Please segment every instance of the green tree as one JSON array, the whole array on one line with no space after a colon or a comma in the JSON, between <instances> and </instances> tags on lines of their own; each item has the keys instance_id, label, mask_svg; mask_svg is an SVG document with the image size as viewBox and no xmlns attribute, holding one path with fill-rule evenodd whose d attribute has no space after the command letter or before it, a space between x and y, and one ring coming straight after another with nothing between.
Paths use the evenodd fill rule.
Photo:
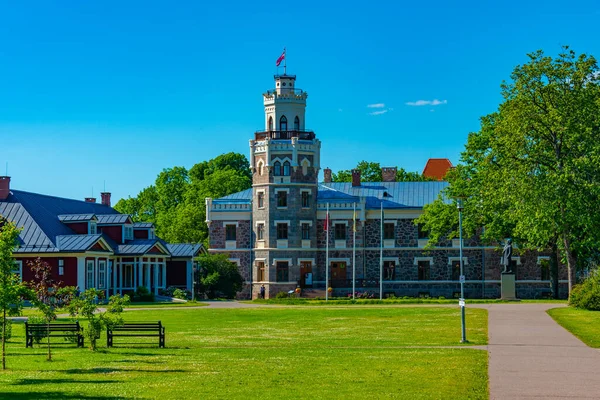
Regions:
<instances>
[{"instance_id":1,"label":"green tree","mask_svg":"<svg viewBox=\"0 0 600 400\"><path fill-rule=\"evenodd\" d=\"M234 298L237 292L242 289L243 279L239 272L237 265L228 260L227 255L223 254L207 254L199 257L200 270L197 272L199 284L197 288L198 293L205 295L209 298L223 297L228 298Z\"/></svg>"},{"instance_id":2,"label":"green tree","mask_svg":"<svg viewBox=\"0 0 600 400\"><path fill-rule=\"evenodd\" d=\"M19 229L12 223L5 220L0 217L0 307L2 311L2 369L6 369L6 350L7 316L17 316L21 314L23 303L23 296L27 294L27 289L18 276L14 272L16 264L13 255L13 251L18 247L18 241Z\"/></svg>"},{"instance_id":3,"label":"green tree","mask_svg":"<svg viewBox=\"0 0 600 400\"><path fill-rule=\"evenodd\" d=\"M106 311L102 312L98 312L98 301L102 299L104 295L104 291L91 288L85 291L78 297L74 297L68 306L69 313L73 317L79 316L87 319L88 323L87 327L83 332L88 339L90 344L90 350L95 351L97 348L97 342L103 329L124 323L121 314L125 307L130 303L130 299L128 295L123 296L117 295L110 296Z\"/></svg>"},{"instance_id":4,"label":"green tree","mask_svg":"<svg viewBox=\"0 0 600 400\"><path fill-rule=\"evenodd\" d=\"M596 60L590 56L577 54L565 47L557 58L545 56L541 50L528 55L529 62L514 69L510 82L504 82L501 87L504 100L498 111L482 118L480 131L470 134L459 166L448 175L450 185L442 198L426 207L423 216L418 220L430 231L430 240L434 241L444 236L454 236L457 218L455 205L447 200L456 196L465 197L465 231L467 235L477 233L481 227L485 227L481 238L492 243L512 235L522 248L545 249L555 247L560 253L568 269L570 293L574 282L574 276L578 257L586 257L594 253L600 243L600 232L596 228L600 222L600 215L596 212L600 199L600 95L598 84L599 75Z\"/></svg>"},{"instance_id":5,"label":"green tree","mask_svg":"<svg viewBox=\"0 0 600 400\"><path fill-rule=\"evenodd\" d=\"M361 172L361 182L381 182L383 179L380 163L364 161L362 161L357 164L356 168ZM409 182L430 181L435 179L424 177L420 172L407 172L404 168L397 167L396 180L398 182ZM352 170L341 170L332 175L332 182L352 182Z\"/></svg>"}]
</instances>

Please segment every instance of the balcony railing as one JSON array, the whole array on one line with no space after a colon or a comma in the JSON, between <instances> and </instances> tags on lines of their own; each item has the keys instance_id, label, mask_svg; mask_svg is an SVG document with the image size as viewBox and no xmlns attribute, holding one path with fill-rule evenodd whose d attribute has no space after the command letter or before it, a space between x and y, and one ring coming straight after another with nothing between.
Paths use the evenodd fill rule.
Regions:
<instances>
[{"instance_id":1,"label":"balcony railing","mask_svg":"<svg viewBox=\"0 0 600 400\"><path fill-rule=\"evenodd\" d=\"M280 131L257 131L255 134L255 140L263 140L267 138L277 140L288 140L294 137L296 137L301 140L315 140L315 135L313 131L305 130L287 130L283 131L279 130Z\"/></svg>"},{"instance_id":2,"label":"balcony railing","mask_svg":"<svg viewBox=\"0 0 600 400\"><path fill-rule=\"evenodd\" d=\"M277 93L277 89L273 89L267 90L265 94L271 96L269 95L292 94L297 95L301 95L305 93L302 89L298 89L289 87L283 87L279 89L279 93Z\"/></svg>"}]
</instances>

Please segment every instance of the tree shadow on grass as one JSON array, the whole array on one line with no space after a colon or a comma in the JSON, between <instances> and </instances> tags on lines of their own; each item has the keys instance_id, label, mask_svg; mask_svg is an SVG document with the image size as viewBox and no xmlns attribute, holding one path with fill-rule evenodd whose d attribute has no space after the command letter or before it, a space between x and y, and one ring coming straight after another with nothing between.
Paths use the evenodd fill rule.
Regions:
<instances>
[{"instance_id":1,"label":"tree shadow on grass","mask_svg":"<svg viewBox=\"0 0 600 400\"><path fill-rule=\"evenodd\" d=\"M47 392L37 393L32 392L24 393L0 392L0 399L7 399L15 400L36 399L44 400L63 399L70 400L72 399L93 400L122 399L126 400L134 398L131 397L115 396L87 395L78 393L56 392Z\"/></svg>"},{"instance_id":2,"label":"tree shadow on grass","mask_svg":"<svg viewBox=\"0 0 600 400\"><path fill-rule=\"evenodd\" d=\"M165 373L186 372L190 372L182 369L171 369L151 370L137 369L133 368L129 369L113 368L89 368L87 369L81 368L77 369L58 370L54 371L68 374L94 374L101 373L124 372L149 373Z\"/></svg>"},{"instance_id":3,"label":"tree shadow on grass","mask_svg":"<svg viewBox=\"0 0 600 400\"><path fill-rule=\"evenodd\" d=\"M114 383L118 383L121 381L113 380L84 380L62 379L45 379L27 378L19 379L10 385L26 385L49 384L77 384L84 383L82 384L90 383L97 384Z\"/></svg>"}]
</instances>

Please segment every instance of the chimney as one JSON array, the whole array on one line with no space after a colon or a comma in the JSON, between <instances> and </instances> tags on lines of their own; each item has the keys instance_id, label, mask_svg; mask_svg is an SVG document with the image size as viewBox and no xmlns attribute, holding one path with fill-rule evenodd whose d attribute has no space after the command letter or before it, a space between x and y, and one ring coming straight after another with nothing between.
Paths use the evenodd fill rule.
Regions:
<instances>
[{"instance_id":1,"label":"chimney","mask_svg":"<svg viewBox=\"0 0 600 400\"><path fill-rule=\"evenodd\" d=\"M332 181L332 170L328 168L325 168L324 171L324 183L331 183Z\"/></svg>"},{"instance_id":2,"label":"chimney","mask_svg":"<svg viewBox=\"0 0 600 400\"><path fill-rule=\"evenodd\" d=\"M102 205L111 206L111 193L109 192L101 192L101 203Z\"/></svg>"},{"instance_id":3,"label":"chimney","mask_svg":"<svg viewBox=\"0 0 600 400\"><path fill-rule=\"evenodd\" d=\"M357 187L361 186L361 175L360 170L356 169L353 169L352 172L352 187Z\"/></svg>"},{"instance_id":4,"label":"chimney","mask_svg":"<svg viewBox=\"0 0 600 400\"><path fill-rule=\"evenodd\" d=\"M0 200L6 200L10 194L10 182L11 178L8 176L0 176Z\"/></svg>"},{"instance_id":5,"label":"chimney","mask_svg":"<svg viewBox=\"0 0 600 400\"><path fill-rule=\"evenodd\" d=\"M96 198L90 197L86 197L85 200L86 203L96 203Z\"/></svg>"},{"instance_id":6,"label":"chimney","mask_svg":"<svg viewBox=\"0 0 600 400\"><path fill-rule=\"evenodd\" d=\"M383 182L395 182L396 180L397 171L397 167L382 167L382 178Z\"/></svg>"}]
</instances>

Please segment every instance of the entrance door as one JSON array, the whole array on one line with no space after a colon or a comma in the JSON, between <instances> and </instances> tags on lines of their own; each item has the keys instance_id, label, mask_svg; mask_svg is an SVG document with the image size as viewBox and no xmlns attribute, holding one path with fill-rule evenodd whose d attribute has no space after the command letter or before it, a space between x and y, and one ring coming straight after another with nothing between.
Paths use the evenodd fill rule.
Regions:
<instances>
[{"instance_id":1,"label":"entrance door","mask_svg":"<svg viewBox=\"0 0 600 400\"><path fill-rule=\"evenodd\" d=\"M331 262L331 287L336 288L343 287L347 287L347 280L346 276L347 273L346 262Z\"/></svg>"},{"instance_id":2,"label":"entrance door","mask_svg":"<svg viewBox=\"0 0 600 400\"><path fill-rule=\"evenodd\" d=\"M312 262L308 261L302 261L300 264L300 284L302 288L308 287L312 287L313 278L312 267Z\"/></svg>"}]
</instances>

